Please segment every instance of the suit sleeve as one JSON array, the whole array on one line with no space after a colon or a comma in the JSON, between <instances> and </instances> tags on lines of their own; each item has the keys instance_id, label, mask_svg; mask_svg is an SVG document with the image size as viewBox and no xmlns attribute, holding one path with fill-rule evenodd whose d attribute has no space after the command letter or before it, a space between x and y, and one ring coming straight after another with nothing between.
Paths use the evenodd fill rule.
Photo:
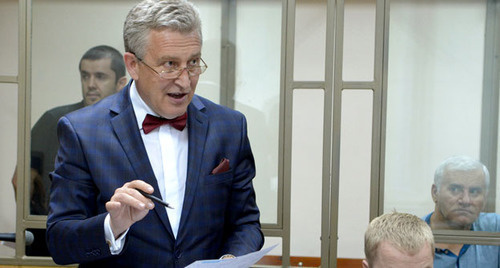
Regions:
<instances>
[{"instance_id":1,"label":"suit sleeve","mask_svg":"<svg viewBox=\"0 0 500 268\"><path fill-rule=\"evenodd\" d=\"M49 207L49 213L47 221L47 242L49 250L55 262L59 264L81 263L103 258L111 255L109 248L105 240L103 224L106 215L105 211L99 211L96 202L98 191L91 177L81 143L76 132L67 118L63 116L58 124L58 133L60 144L55 166L55 171L51 173L52 182Z\"/></svg>"},{"instance_id":2,"label":"suit sleeve","mask_svg":"<svg viewBox=\"0 0 500 268\"><path fill-rule=\"evenodd\" d=\"M255 167L254 160L247 135L246 119L242 115L241 130L241 143L239 149L238 160L234 168L234 178L231 191L231 197L227 214L228 221L225 227L227 236L224 243L221 254L232 254L238 256L262 249L264 238L260 228L260 223L259 219L260 215L256 202L255 192L253 187L252 180L255 176Z\"/></svg>"}]
</instances>

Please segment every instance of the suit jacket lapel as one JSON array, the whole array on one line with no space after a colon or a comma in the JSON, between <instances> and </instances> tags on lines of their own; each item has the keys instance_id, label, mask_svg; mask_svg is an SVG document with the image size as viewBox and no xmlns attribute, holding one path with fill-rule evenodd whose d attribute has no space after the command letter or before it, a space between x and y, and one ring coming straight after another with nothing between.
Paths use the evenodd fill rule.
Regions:
<instances>
[{"instance_id":1,"label":"suit jacket lapel","mask_svg":"<svg viewBox=\"0 0 500 268\"><path fill-rule=\"evenodd\" d=\"M111 124L119 141L129 160L135 172L136 176L135 178L122 178L125 180L131 180L140 179L153 186L155 195L159 196L160 191L146 151L140 133L137 128L137 122L130 99L129 93L131 82L117 94L120 94L113 106L110 108L111 113L115 115L111 118ZM164 207L160 205L155 205L155 210L171 237L174 238L170 225L167 214Z\"/></svg>"},{"instance_id":2,"label":"suit jacket lapel","mask_svg":"<svg viewBox=\"0 0 500 268\"><path fill-rule=\"evenodd\" d=\"M188 135L189 139L188 144L188 159L186 185L183 207L179 227L178 240L181 240L183 235L188 235L185 233L184 226L186 225L187 217L191 209L197 186L199 181L200 169L202 164L204 151L208 128L208 118L204 111L205 107L199 98L195 95L192 100L190 105L188 107Z\"/></svg>"}]
</instances>

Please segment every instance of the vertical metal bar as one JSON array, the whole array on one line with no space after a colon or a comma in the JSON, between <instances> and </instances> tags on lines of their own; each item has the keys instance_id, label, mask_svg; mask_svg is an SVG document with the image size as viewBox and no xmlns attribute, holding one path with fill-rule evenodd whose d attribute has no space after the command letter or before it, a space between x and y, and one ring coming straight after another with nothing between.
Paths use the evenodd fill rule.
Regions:
<instances>
[{"instance_id":1,"label":"vertical metal bar","mask_svg":"<svg viewBox=\"0 0 500 268\"><path fill-rule=\"evenodd\" d=\"M375 36L374 59L374 81L372 91L373 89L372 132L371 165L370 186L370 204L369 221L377 216L376 211L371 209L372 204L380 205L378 202L380 179L380 152L382 105L382 74L383 62L384 26L384 1L376 0L375 21Z\"/></svg>"},{"instance_id":2,"label":"vertical metal bar","mask_svg":"<svg viewBox=\"0 0 500 268\"><path fill-rule=\"evenodd\" d=\"M492 0L488 0L486 11L484 59L483 91L482 102L480 160L488 167L490 175L490 181L487 204L485 210L489 212L495 212L497 175L498 127L499 113L499 78L500 66L499 62L500 44L500 15L498 14L500 5L499 1Z\"/></svg>"},{"instance_id":3,"label":"vertical metal bar","mask_svg":"<svg viewBox=\"0 0 500 268\"><path fill-rule=\"evenodd\" d=\"M382 165L382 143L383 131L382 124L384 116L383 114L384 108L383 102L384 90L384 75L386 76L385 64L386 56L385 44L387 43L386 37L385 20L385 0L376 0L376 16L375 39L375 54L374 75L373 98L372 138L370 194L370 220L379 215L383 210L383 202L380 198L383 194L383 189L381 189L382 173L381 175Z\"/></svg>"},{"instance_id":4,"label":"vertical metal bar","mask_svg":"<svg viewBox=\"0 0 500 268\"><path fill-rule=\"evenodd\" d=\"M377 0L377 22L382 19L383 27L382 32L377 31L377 35L382 34L382 60L381 64L382 74L380 74L381 82L380 94L377 98L381 106L380 109L380 129L379 131L380 135L378 143L380 143L379 152L379 161L378 180L376 180L372 177L370 204L370 220L383 213L384 209L384 190L385 180L384 176L385 168L386 121L387 115L387 90L388 68L389 25L390 19L390 0ZM375 163L372 162L372 172L376 172L374 167ZM378 18L379 14L382 18ZM374 136L374 143L376 140Z\"/></svg>"},{"instance_id":5,"label":"vertical metal bar","mask_svg":"<svg viewBox=\"0 0 500 268\"><path fill-rule=\"evenodd\" d=\"M332 90L332 94L329 94L330 101L334 104L331 113L333 123L331 137L332 137L330 169L331 169L331 177L330 216L331 221L330 228L330 241L329 267L336 267L337 253L338 229L338 216L339 210L338 206L339 200L340 159L341 111L341 100L343 85L342 75L343 71L343 53L344 31L344 0L337 0L335 10L332 10L333 7L329 7L330 14L335 14L334 25L335 36L334 49L333 81L325 81L327 85L333 86Z\"/></svg>"},{"instance_id":6,"label":"vertical metal bar","mask_svg":"<svg viewBox=\"0 0 500 268\"><path fill-rule=\"evenodd\" d=\"M337 213L331 213L331 209L337 206L338 202L333 202L333 195L338 199L338 180L336 189L334 189L332 181L332 168L331 163L332 149L332 120L333 102L334 80L333 76L334 72L335 52L335 0L327 0L327 8L326 37L325 51L325 77L324 100L324 106L323 161L322 184L321 243L321 267L336 267L337 245L338 215L338 209L334 209Z\"/></svg>"},{"instance_id":7,"label":"vertical metal bar","mask_svg":"<svg viewBox=\"0 0 500 268\"><path fill-rule=\"evenodd\" d=\"M291 221L291 174L292 148L292 123L293 101L293 90L292 86L293 82L294 56L295 21L295 14L296 4L295 0L285 0L283 8L284 20L284 24L286 21L286 27L285 60L284 91L285 96L284 103L285 116L284 121L285 128L284 139L284 169L283 192L283 231L282 266L286 267L290 266L290 249L291 233L290 229Z\"/></svg>"},{"instance_id":8,"label":"vertical metal bar","mask_svg":"<svg viewBox=\"0 0 500 268\"><path fill-rule=\"evenodd\" d=\"M236 61L235 56L236 50L235 46L236 40L236 27L237 23L236 16L236 0L222 0L221 5L221 66L220 81L221 85L220 94L220 104L234 109L235 79L235 73Z\"/></svg>"},{"instance_id":9,"label":"vertical metal bar","mask_svg":"<svg viewBox=\"0 0 500 268\"><path fill-rule=\"evenodd\" d=\"M279 128L278 168L278 188L277 225L282 231L287 224L288 228L288 232L282 232L288 235L287 241L290 241L290 200L288 203L287 209L285 209L285 201L284 197L286 191L284 190L286 178L291 178L291 155L287 157L286 153L291 154L291 151L292 150L285 152L285 148L291 148L291 137L290 140L290 144L286 143L285 133L291 133L291 111L287 110L286 102L287 94L286 86L287 55L287 46L286 48L288 32L287 24L288 20L288 0L281 0L282 4L282 9L281 13L282 19L281 31L280 70L280 83ZM289 221L285 223L285 213L289 214L287 219ZM284 244L285 239L282 234L282 241ZM289 171L287 175L284 172L288 169Z\"/></svg>"},{"instance_id":10,"label":"vertical metal bar","mask_svg":"<svg viewBox=\"0 0 500 268\"><path fill-rule=\"evenodd\" d=\"M16 223L16 253L15 252L16 259L21 259L25 254L25 250L24 246L25 242L24 233L24 220L27 215L26 207L29 209L27 199L24 193L28 190L25 186L28 181L24 179L29 173L27 172L29 163L28 156L29 156L28 147L26 142L29 128L26 118L28 112L27 93L26 89L28 84L27 77L29 72L28 53L29 30L31 18L30 13L30 8L31 4L30 0L19 0L19 15L18 22L19 26L18 33L18 117L18 129L17 127L18 141L17 170Z\"/></svg>"}]
</instances>

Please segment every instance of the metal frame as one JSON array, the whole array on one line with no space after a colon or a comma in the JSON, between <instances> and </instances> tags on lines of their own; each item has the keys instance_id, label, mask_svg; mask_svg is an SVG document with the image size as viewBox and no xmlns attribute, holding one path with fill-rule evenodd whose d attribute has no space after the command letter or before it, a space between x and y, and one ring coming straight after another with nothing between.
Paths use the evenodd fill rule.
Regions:
<instances>
[{"instance_id":1,"label":"metal frame","mask_svg":"<svg viewBox=\"0 0 500 268\"><path fill-rule=\"evenodd\" d=\"M262 228L264 235L274 237L282 237L282 266L290 266L290 226L291 221L290 217L291 203L291 156L292 138L291 134L292 128L292 112L293 94L289 86L293 78L293 64L295 21L295 0L282 0L282 13L281 60L280 89L280 105L279 110L280 114L279 127L279 136L281 141L279 145L278 182L278 189L277 224L262 224Z\"/></svg>"},{"instance_id":2,"label":"metal frame","mask_svg":"<svg viewBox=\"0 0 500 268\"><path fill-rule=\"evenodd\" d=\"M293 80L296 0L282 0L282 23L281 80L279 134L281 141L279 147L278 190L278 211L277 224L262 224L265 236L281 237L283 242L282 249L283 266L290 266L291 161L293 94L293 89L324 89L324 115L322 189L321 258L321 267L336 267L337 249L340 147L341 96L343 90L354 89L373 90L372 147L370 201L370 220L383 213L384 187L385 126L386 126L389 14L390 0L376 0L376 10L374 80L369 82L351 81L342 81L344 14L344 0L326 0L327 15L325 65L325 81L297 81ZM0 83L18 83L18 111L18 166L19 190L25 193L29 191L29 180L24 179L29 173L29 162L31 76L31 0L19 0L19 69L18 76L0 76ZM498 0L488 0L485 51L485 68L484 85L484 101L481 158L493 167L492 178L496 172L496 158L498 125L491 125L492 121L498 122L498 108L500 61L500 4ZM236 0L222 1L221 104L233 107L235 52L234 42L236 31ZM49 257L26 257L24 246L24 229L29 228L45 228L46 217L29 215L29 204L28 195L17 195L17 203L23 205L17 206L16 227L16 253L14 258L0 258L1 264L55 265ZM487 233L436 231L435 236L437 242L461 242L500 245L500 233Z\"/></svg>"},{"instance_id":3,"label":"metal frame","mask_svg":"<svg viewBox=\"0 0 500 268\"><path fill-rule=\"evenodd\" d=\"M373 81L344 81L342 76L343 72L344 26L344 0L337 0L335 14L335 30L333 34L327 30L329 34L334 35L335 39L333 60L335 63L334 69L333 94L333 100L324 100L333 102L333 108L325 108L325 118L330 111L333 118L333 135L329 136L325 130L324 140L325 144L332 137L331 153L325 150L323 157L327 157L329 153L332 157L330 165L331 169L331 179L330 216L329 247L328 249L329 253L328 258L324 261L324 253L327 249L322 250L322 266L329 267L336 267L337 251L338 216L340 169L341 126L342 94L343 90L355 89L360 90L371 90L373 93L372 128L371 167L370 206L370 219L379 215L381 202L380 202L383 192L380 168L381 156L382 125L382 116L385 111L382 104L384 92L383 84L386 59L383 55L386 50L385 44L387 30L384 26L386 12L385 5L385 1L378 0L375 2L376 8L375 26L374 65ZM326 78L327 90L331 85L328 79L329 70L326 70ZM329 1L328 11L333 12L333 1ZM327 185L327 175L324 173L324 185ZM327 53L329 48L331 45L327 44ZM332 15L327 17L331 19ZM332 40L331 36L328 40ZM330 22L327 27L331 25Z\"/></svg>"},{"instance_id":4,"label":"metal frame","mask_svg":"<svg viewBox=\"0 0 500 268\"><path fill-rule=\"evenodd\" d=\"M24 153L19 154L17 159L18 191L24 193L24 195L17 194L17 204L23 204L23 206L17 206L16 217L16 240L22 243L16 243L16 262L25 265L56 265L50 257L25 256L25 237L24 230L30 228L45 229L47 216L30 215L30 202L29 198L30 184L29 176L30 172L29 168L30 158L31 124L31 42L32 0L19 0L19 72L18 76L19 82L18 98L19 103L18 108L19 121L18 126L18 149Z\"/></svg>"},{"instance_id":5,"label":"metal frame","mask_svg":"<svg viewBox=\"0 0 500 268\"><path fill-rule=\"evenodd\" d=\"M483 80L484 84L483 95L483 105L481 143L481 160L493 167L494 173L496 173L496 151L492 153L489 147L497 148L498 107L498 97L500 70L500 61L497 56L500 52L500 22L497 20L500 15L500 4L499 0L488 0L487 5L486 28L485 53L485 66L490 72L485 72ZM378 194L378 205L373 204L374 198L372 200L370 216L370 220L384 212L383 203L384 188L385 146L385 136L387 96L388 56L389 30L390 0L382 0L385 6L384 33L384 55L383 63L382 108L381 132L380 149L380 176L378 193L371 192L372 196ZM481 244L496 245L500 245L500 233L486 232L462 231L433 230L435 241L439 243ZM495 126L491 129L485 125L494 121ZM372 183L376 183L374 178L372 176ZM372 174L375 169L372 165ZM494 101L488 98L496 98ZM494 56L497 60L493 60Z\"/></svg>"},{"instance_id":6,"label":"metal frame","mask_svg":"<svg viewBox=\"0 0 500 268\"><path fill-rule=\"evenodd\" d=\"M499 55L500 51L500 2L497 0L487 0L486 19L484 65L482 109L480 160L487 166L490 174L490 181L488 198L485 211L494 212L496 201L497 169L498 136L499 104L499 89L500 85L499 81L500 65Z\"/></svg>"},{"instance_id":7,"label":"metal frame","mask_svg":"<svg viewBox=\"0 0 500 268\"><path fill-rule=\"evenodd\" d=\"M17 84L18 82L18 77L16 76L4 76L0 75L0 83L12 83Z\"/></svg>"},{"instance_id":8,"label":"metal frame","mask_svg":"<svg viewBox=\"0 0 500 268\"><path fill-rule=\"evenodd\" d=\"M235 81L236 53L235 55L236 50L235 46L236 40L236 0L223 0L221 5L222 9L221 28L221 79L220 100L220 104L234 108L234 99L233 99L235 88Z\"/></svg>"},{"instance_id":9,"label":"metal frame","mask_svg":"<svg viewBox=\"0 0 500 268\"><path fill-rule=\"evenodd\" d=\"M282 0L282 31L281 42L282 46L281 55L281 66L284 66L281 71L280 78L280 106L279 135L280 139L285 141L279 144L278 174L277 223L262 223L262 230L265 236L282 238L282 256L284 265L289 265L290 253L290 213L283 213L290 210L290 203L291 199L290 194L291 182L283 178L290 178L291 164L291 116L292 110L290 105L292 101L291 95L286 94L286 90L287 80L292 79L293 67L293 38L291 44L287 42L295 35L289 35L294 26L294 15L295 10L290 7L295 5L286 0ZM236 5L237 0L222 0L221 51L221 87L220 104L233 108L235 104L233 97L235 93L236 39Z\"/></svg>"}]
</instances>

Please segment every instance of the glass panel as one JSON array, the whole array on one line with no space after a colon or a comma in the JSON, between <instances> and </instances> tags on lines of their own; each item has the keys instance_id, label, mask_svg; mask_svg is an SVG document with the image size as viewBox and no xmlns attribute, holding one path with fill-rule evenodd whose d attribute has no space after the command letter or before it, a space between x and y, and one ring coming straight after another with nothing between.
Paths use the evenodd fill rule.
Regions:
<instances>
[{"instance_id":1,"label":"glass panel","mask_svg":"<svg viewBox=\"0 0 500 268\"><path fill-rule=\"evenodd\" d=\"M294 76L294 81L325 81L325 58L326 36L326 0L296 0L296 7L295 35Z\"/></svg>"},{"instance_id":2,"label":"glass panel","mask_svg":"<svg viewBox=\"0 0 500 268\"><path fill-rule=\"evenodd\" d=\"M338 233L338 258L345 258L364 259L364 239L363 235L369 222L370 196L371 162L372 132L372 122L373 92L370 90L342 90L342 97L341 140L340 157L340 164ZM354 210L352 204L356 204Z\"/></svg>"},{"instance_id":3,"label":"glass panel","mask_svg":"<svg viewBox=\"0 0 500 268\"><path fill-rule=\"evenodd\" d=\"M32 73L31 117L32 133L32 170L38 173L41 182L34 195L39 201L32 200L31 214L46 214L50 185L48 175L53 169L55 156L57 152L58 144L56 133L56 124L59 117L69 112L82 107L82 91L83 87L80 80L79 65L81 56L90 48L99 45L108 45L124 53L122 33L124 19L130 8L137 1L77 1L33 0L32 5Z\"/></svg>"},{"instance_id":4,"label":"glass panel","mask_svg":"<svg viewBox=\"0 0 500 268\"><path fill-rule=\"evenodd\" d=\"M0 75L12 75L16 76L18 73L18 7L18 0L4 0L0 2L0 36L3 36L0 39L0 57L1 61L0 68Z\"/></svg>"},{"instance_id":5,"label":"glass panel","mask_svg":"<svg viewBox=\"0 0 500 268\"><path fill-rule=\"evenodd\" d=\"M264 244L263 249L273 246L277 244L278 245L255 264L259 265L276 266L280 266L282 262L281 263L282 251L282 238L280 237L270 237L266 236Z\"/></svg>"},{"instance_id":6,"label":"glass panel","mask_svg":"<svg viewBox=\"0 0 500 268\"><path fill-rule=\"evenodd\" d=\"M291 197L291 256L320 257L321 238L322 178L323 135L324 91L320 89L295 89L293 96L292 158Z\"/></svg>"},{"instance_id":7,"label":"glass panel","mask_svg":"<svg viewBox=\"0 0 500 268\"><path fill-rule=\"evenodd\" d=\"M343 81L372 81L374 76L374 57L375 35L375 0L346 0L344 6L345 10L344 17L344 33L343 56Z\"/></svg>"},{"instance_id":8,"label":"glass panel","mask_svg":"<svg viewBox=\"0 0 500 268\"><path fill-rule=\"evenodd\" d=\"M237 5L236 54L235 108L245 114L248 122L248 133L256 163L257 175L253 182L257 193L257 201L261 214L261 223L277 223L278 180L280 95L281 18L282 4L280 0L272 1L238 1Z\"/></svg>"},{"instance_id":9,"label":"glass panel","mask_svg":"<svg viewBox=\"0 0 500 268\"><path fill-rule=\"evenodd\" d=\"M134 0L112 1L106 0L80 1L33 0L32 7L32 94L31 98L32 104L31 112L32 120L32 151L33 167L40 166L40 171L42 195L37 195L41 200L45 200L45 204L33 203L32 214L46 214L45 208L50 184L48 174L53 168L53 162L58 144L55 132L55 127L58 117L82 106L82 85L80 79L79 67L80 59L85 52L92 47L99 45L109 45L124 53L124 48L122 35L124 19L131 7L138 2ZM204 40L204 59L209 67L207 71L201 77L198 85L199 93L217 102L219 101L220 59L220 2L204 0L195 1L199 8L204 24L203 32Z\"/></svg>"},{"instance_id":10,"label":"glass panel","mask_svg":"<svg viewBox=\"0 0 500 268\"><path fill-rule=\"evenodd\" d=\"M384 210L388 212L394 210L411 213L423 217L435 210L435 204L431 195L431 189L435 170L442 161L453 155L467 155L474 158L479 158L480 149L485 28L486 1L453 1L449 0L409 1L397 0L391 2L390 11L389 56L387 99L387 120L385 156L385 191ZM459 201L448 200L458 206Z\"/></svg>"},{"instance_id":11,"label":"glass panel","mask_svg":"<svg viewBox=\"0 0 500 268\"><path fill-rule=\"evenodd\" d=\"M221 0L216 1L212 0L193 0L192 2L199 8L202 24L203 43L202 52L203 58L209 67L200 77L196 90L196 94L204 97L216 103L220 102L221 52L221 4Z\"/></svg>"},{"instance_id":12,"label":"glass panel","mask_svg":"<svg viewBox=\"0 0 500 268\"><path fill-rule=\"evenodd\" d=\"M0 132L0 159L0 183L0 202L2 205L2 213L0 213L0 233L10 233L15 234L16 230L16 204L15 197L11 181L13 175L16 167L17 151L17 125L18 93L16 84L4 84L0 83L0 124L4 130ZM15 256L14 243L4 243L0 242L0 257L5 256Z\"/></svg>"}]
</instances>

